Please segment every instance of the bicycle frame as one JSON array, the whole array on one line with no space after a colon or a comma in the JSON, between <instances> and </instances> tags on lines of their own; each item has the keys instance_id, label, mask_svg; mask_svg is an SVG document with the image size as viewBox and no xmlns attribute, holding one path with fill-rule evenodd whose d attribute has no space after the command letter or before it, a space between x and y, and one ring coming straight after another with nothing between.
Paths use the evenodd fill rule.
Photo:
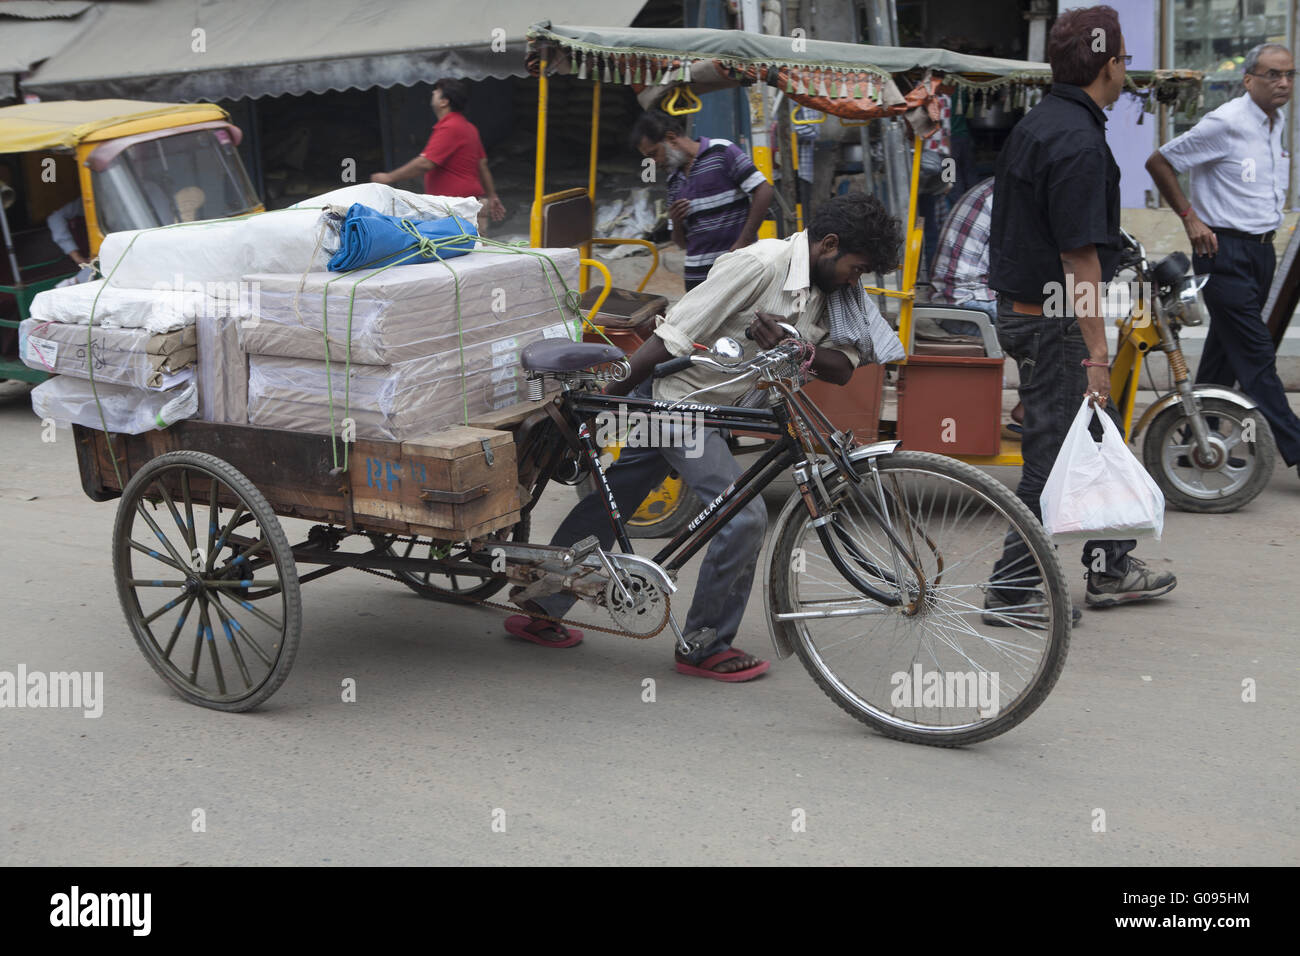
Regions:
<instances>
[{"instance_id":1,"label":"bicycle frame","mask_svg":"<svg viewBox=\"0 0 1300 956\"><path fill-rule=\"evenodd\" d=\"M575 441L565 438L572 450L590 462L591 472L619 546L628 554L635 553L600 459L600 452L589 423L591 417L624 409L646 413L685 412L699 414L698 423L704 427L738 429L777 437L761 456L651 559L672 575L704 547L733 516L756 498L781 473L791 468L799 492L831 560L847 581L870 599L887 606L914 605L924 594L924 576L888 515L887 496L877 477L875 499L858 486L864 480L854 469L849 456L851 445L836 433L824 415L799 390L777 379L768 383L780 392L783 400L775 407L757 409L683 401L678 403L638 397L568 390L561 395L558 413L566 423L576 424ZM880 567L861 554L839 529L832 528L834 513L822 508L831 504L822 476L825 467L810 464L808 448L824 447L836 472L847 477L847 484L893 544L895 567L892 571ZM860 575L861 569L893 585L904 579L902 564L911 569L920 591L905 599L901 592L882 591ZM535 503L559 464L556 456L550 457L532 490ZM831 540L832 530L840 536L839 547ZM846 547L856 568L840 552ZM893 447L881 444L879 454Z\"/></svg>"}]
</instances>

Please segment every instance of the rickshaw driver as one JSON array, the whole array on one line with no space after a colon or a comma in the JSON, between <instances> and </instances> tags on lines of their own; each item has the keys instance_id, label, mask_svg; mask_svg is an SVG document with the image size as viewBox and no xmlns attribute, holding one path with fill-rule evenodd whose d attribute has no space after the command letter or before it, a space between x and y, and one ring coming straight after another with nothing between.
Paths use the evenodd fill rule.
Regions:
<instances>
[{"instance_id":1,"label":"rickshaw driver","mask_svg":"<svg viewBox=\"0 0 1300 956\"><path fill-rule=\"evenodd\" d=\"M866 273L893 271L901 244L901 227L878 200L859 193L834 198L819 208L807 229L784 240L766 239L719 257L707 279L671 307L655 331L630 358L631 374L605 391L675 402L701 387L723 383L700 398L712 404L734 404L752 385L752 378L731 382L726 375L694 367L655 381L651 376L656 365L692 352L695 341L710 343L722 335L742 340L748 327L760 348L772 348L786 336L775 321L788 320L816 350L810 368L818 378L843 386L863 359L874 359L865 323L842 318L841 304ZM681 673L731 682L750 680L768 670L769 663L731 647L747 605L766 528L766 505L757 497L718 530L704 558L683 633L700 649L688 658L676 651L676 669ZM690 443L695 454L688 457L680 441L654 447L626 447L606 474L619 511L628 514L674 469L702 501L712 501L744 472L718 430L709 428ZM606 550L614 544L614 533L598 491L577 504L557 530L550 544L568 546L594 534ZM581 633L540 617L508 619L508 632L542 646L569 647L581 642ZM519 605L530 614L562 618L577 599L559 592Z\"/></svg>"}]
</instances>

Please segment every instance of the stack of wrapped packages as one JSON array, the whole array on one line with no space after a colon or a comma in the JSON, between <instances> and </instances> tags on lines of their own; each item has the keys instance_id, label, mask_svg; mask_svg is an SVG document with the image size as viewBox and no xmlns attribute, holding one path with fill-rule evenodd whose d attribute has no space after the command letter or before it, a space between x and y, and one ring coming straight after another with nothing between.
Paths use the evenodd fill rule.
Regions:
<instances>
[{"instance_id":1,"label":"stack of wrapped packages","mask_svg":"<svg viewBox=\"0 0 1300 956\"><path fill-rule=\"evenodd\" d=\"M37 414L98 427L106 389L117 388L140 404L150 388L173 398L197 390L198 414L203 420L404 441L524 400L525 389L517 358L524 345L543 337L575 337L574 314L566 303L565 291L576 286L579 254L573 249L517 249L477 243L472 232L478 200L417 195L374 183L342 189L283 210L247 217L109 235L100 250L101 281L43 293L33 302L33 323L59 315L85 338L94 298L94 335L108 334L114 303L125 302L156 317L110 347L131 358L117 363L142 374L110 376L94 369L100 402L88 402L89 391L50 380L32 392ZM184 407L157 416L154 397L150 414L114 417L109 430L137 432L186 416ZM192 384L175 378L185 358L195 365ZM27 336L55 340L46 324ZM78 373L51 360L47 370Z\"/></svg>"}]
</instances>

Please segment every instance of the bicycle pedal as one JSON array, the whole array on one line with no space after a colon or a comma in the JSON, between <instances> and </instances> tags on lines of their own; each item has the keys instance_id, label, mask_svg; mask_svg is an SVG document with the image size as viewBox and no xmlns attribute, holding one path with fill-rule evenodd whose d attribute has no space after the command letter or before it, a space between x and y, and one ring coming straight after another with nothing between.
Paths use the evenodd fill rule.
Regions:
<instances>
[{"instance_id":1,"label":"bicycle pedal","mask_svg":"<svg viewBox=\"0 0 1300 956\"><path fill-rule=\"evenodd\" d=\"M566 565L578 564L601 547L599 540L595 535L590 535L571 546L564 559Z\"/></svg>"}]
</instances>

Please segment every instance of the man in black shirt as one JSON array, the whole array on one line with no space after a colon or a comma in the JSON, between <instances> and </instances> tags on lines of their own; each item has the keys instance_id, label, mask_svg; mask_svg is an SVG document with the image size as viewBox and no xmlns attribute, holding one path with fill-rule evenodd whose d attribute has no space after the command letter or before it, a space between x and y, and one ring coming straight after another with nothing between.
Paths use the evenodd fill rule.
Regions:
<instances>
[{"instance_id":1,"label":"man in black shirt","mask_svg":"<svg viewBox=\"0 0 1300 956\"><path fill-rule=\"evenodd\" d=\"M1116 11L1107 5L1067 11L1056 20L1047 43L1054 83L1049 93L1014 129L998 159L990 245L990 287L999 294L998 337L1005 351L1017 361L1020 374L1019 394L1025 408L1022 451L1025 460L1017 494L1041 520L1040 495L1081 401L1086 396L1118 422L1118 413L1109 403L1109 359L1102 309L1103 283L1113 278L1120 249L1119 171L1106 141L1104 108L1114 103L1122 90L1128 61ZM1086 603L1096 608L1162 595L1177 585L1173 573L1153 571L1131 555L1134 540L1098 540L1085 542L1082 560L1087 570ZM1038 576L1030 570L1028 554L1018 536L1011 535L995 570L986 605L988 623L1032 623L1036 616Z\"/></svg>"}]
</instances>

